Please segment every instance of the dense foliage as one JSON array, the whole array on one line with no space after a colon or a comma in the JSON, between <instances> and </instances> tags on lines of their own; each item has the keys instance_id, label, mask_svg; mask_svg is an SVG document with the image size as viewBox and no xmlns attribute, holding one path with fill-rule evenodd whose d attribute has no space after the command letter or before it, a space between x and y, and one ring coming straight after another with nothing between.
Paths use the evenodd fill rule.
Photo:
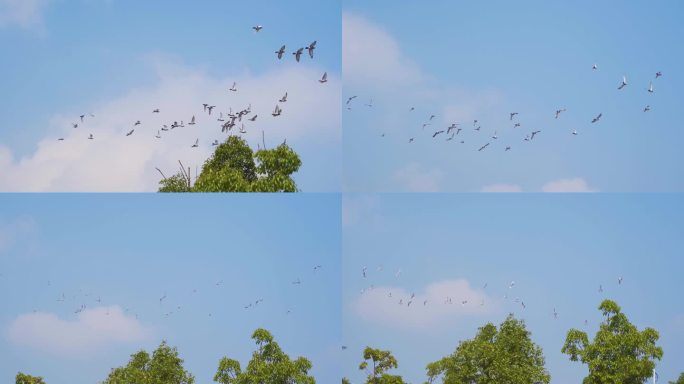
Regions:
<instances>
[{"instance_id":1,"label":"dense foliage","mask_svg":"<svg viewBox=\"0 0 684 384\"><path fill-rule=\"evenodd\" d=\"M274 149L261 149L254 153L245 140L237 136L230 136L225 142L217 146L216 150L205 163L193 186L192 179L184 170L170 177L166 177L160 181L159 192L297 192L298 190L292 176L301 167L301 161L298 155L284 142Z\"/></svg>"}]
</instances>

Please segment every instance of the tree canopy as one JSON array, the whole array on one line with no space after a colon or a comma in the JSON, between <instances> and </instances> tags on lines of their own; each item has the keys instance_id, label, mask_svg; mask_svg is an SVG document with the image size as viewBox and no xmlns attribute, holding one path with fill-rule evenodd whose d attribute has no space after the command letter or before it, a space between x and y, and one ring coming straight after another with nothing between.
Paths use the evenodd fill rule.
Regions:
<instances>
[{"instance_id":1,"label":"tree canopy","mask_svg":"<svg viewBox=\"0 0 684 384\"><path fill-rule=\"evenodd\" d=\"M427 365L428 383L432 383L440 377L445 384L495 384L500 383L517 384L550 383L550 376L546 369L542 349L532 341L523 321L516 319L510 314L499 328L490 323L480 328L474 339L459 342L455 352L437 361Z\"/></svg>"},{"instance_id":2,"label":"tree canopy","mask_svg":"<svg viewBox=\"0 0 684 384\"><path fill-rule=\"evenodd\" d=\"M366 382L368 384L405 384L401 376L388 374L387 371L398 368L398 363L395 357L388 351L366 347L363 354L364 361L359 364L359 369L367 372L368 374Z\"/></svg>"},{"instance_id":3,"label":"tree canopy","mask_svg":"<svg viewBox=\"0 0 684 384\"><path fill-rule=\"evenodd\" d=\"M569 330L562 351L569 356L571 361L579 361L588 365L589 375L583 380L583 384L606 384L611 383L640 384L650 377L655 366L655 359L661 359L663 353L662 349L656 345L659 335L655 329L647 328L641 331L631 324L617 303L610 300L605 300L598 306L605 318L591 343L586 333L576 329Z\"/></svg>"},{"instance_id":4,"label":"tree canopy","mask_svg":"<svg viewBox=\"0 0 684 384\"><path fill-rule=\"evenodd\" d=\"M183 169L178 173L170 177L166 177L160 181L159 192L297 192L298 188L291 176L301 167L301 161L299 157L285 142L273 149L261 149L255 152L250 148L245 140L237 136L230 136L226 141L218 146L212 155L204 164L201 171L193 186L191 176Z\"/></svg>"},{"instance_id":5,"label":"tree canopy","mask_svg":"<svg viewBox=\"0 0 684 384\"><path fill-rule=\"evenodd\" d=\"M183 361L178 355L177 349L169 347L166 342L162 342L160 346L153 352L152 357L145 351L140 351L132 355L130 361L126 366L113 369L103 384L129 384L133 383L140 384L194 384L194 377L183 368Z\"/></svg>"},{"instance_id":6,"label":"tree canopy","mask_svg":"<svg viewBox=\"0 0 684 384\"><path fill-rule=\"evenodd\" d=\"M42 377L36 377L26 374L20 372L16 375L15 384L45 384L45 382Z\"/></svg>"},{"instance_id":7,"label":"tree canopy","mask_svg":"<svg viewBox=\"0 0 684 384\"><path fill-rule=\"evenodd\" d=\"M225 357L220 360L217 372L213 381L223 384L251 384L255 383L266 384L315 384L315 379L307 373L312 367L311 362L303 356L293 360L281 350L280 346L276 343L271 333L264 329L256 329L251 338L256 342L257 348L247 366L243 372L238 361Z\"/></svg>"},{"instance_id":8,"label":"tree canopy","mask_svg":"<svg viewBox=\"0 0 684 384\"><path fill-rule=\"evenodd\" d=\"M669 384L684 384L684 371L683 374L682 372L677 380L678 381L669 381Z\"/></svg>"}]
</instances>

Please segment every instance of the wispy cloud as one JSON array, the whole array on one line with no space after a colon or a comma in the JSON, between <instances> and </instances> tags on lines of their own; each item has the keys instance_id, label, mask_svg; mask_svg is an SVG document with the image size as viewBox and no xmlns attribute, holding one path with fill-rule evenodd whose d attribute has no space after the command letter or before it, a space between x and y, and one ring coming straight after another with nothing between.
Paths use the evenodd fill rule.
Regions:
<instances>
[{"instance_id":1,"label":"wispy cloud","mask_svg":"<svg viewBox=\"0 0 684 384\"><path fill-rule=\"evenodd\" d=\"M26 347L61 356L79 357L98 352L109 347L120 344L138 343L149 338L152 332L133 317L125 315L119 306L110 306L87 309L80 313L75 320L69 320L63 319L54 314L41 312L21 315L12 321L7 331L7 336L12 343L19 346Z\"/></svg>"},{"instance_id":2,"label":"wispy cloud","mask_svg":"<svg viewBox=\"0 0 684 384\"><path fill-rule=\"evenodd\" d=\"M444 177L444 172L437 168L425 169L416 163L412 163L396 171L394 177L397 182L402 186L404 190L411 192L439 192L441 188L441 184Z\"/></svg>"},{"instance_id":3,"label":"wispy cloud","mask_svg":"<svg viewBox=\"0 0 684 384\"><path fill-rule=\"evenodd\" d=\"M42 28L43 24L43 15L50 0L0 0L0 27L7 26L16 26L25 29Z\"/></svg>"},{"instance_id":4,"label":"wispy cloud","mask_svg":"<svg viewBox=\"0 0 684 384\"><path fill-rule=\"evenodd\" d=\"M220 112L227 113L230 105L234 111L251 105L253 113L258 115L256 122L244 121L248 133L244 137L255 147L262 142L262 129L265 134L267 146L274 146L286 140L297 151L300 145L310 145L309 154L319 152L321 156L329 156L329 145L338 144L341 139L340 120L340 79L329 74L328 83L323 85L318 82L323 70L311 67L290 66L257 75L243 74L228 77L216 78L180 64L161 64L159 59L155 65L159 79L158 84L148 88L134 89L122 97L95 105L91 111L80 111L53 117L50 123L49 133L38 142L36 151L23 157L16 157L9 148L0 145L0 165L4 176L0 181L0 191L156 191L160 177L154 167L158 167L170 174L176 171L179 159L194 172L212 153L211 141L225 138L217 119ZM163 125L182 120L186 123L185 127L162 133L162 140L154 137ZM283 115L275 119L270 115L277 102L288 91L287 103L282 103ZM203 111L202 103L218 105L210 117ZM138 119L142 122L131 137L124 136ZM92 112L96 117L87 116L82 124L78 115ZM194 126L186 125L194 114L199 122ZM227 91L237 81L238 92ZM197 138L200 142L200 148L190 148ZM160 108L161 114L151 114L154 108ZM77 129L72 128L71 123L80 123ZM92 132L94 140L86 139Z\"/></svg>"},{"instance_id":5,"label":"wispy cloud","mask_svg":"<svg viewBox=\"0 0 684 384\"><path fill-rule=\"evenodd\" d=\"M488 186L482 187L481 192L522 192L522 187L518 185L514 184L494 184Z\"/></svg>"},{"instance_id":6,"label":"wispy cloud","mask_svg":"<svg viewBox=\"0 0 684 384\"><path fill-rule=\"evenodd\" d=\"M594 189L589 187L588 183L584 179L580 178L572 178L570 179L562 179L554 181L550 181L542 186L542 191L545 192L594 192Z\"/></svg>"},{"instance_id":7,"label":"wispy cloud","mask_svg":"<svg viewBox=\"0 0 684 384\"><path fill-rule=\"evenodd\" d=\"M345 84L381 85L382 86L414 84L423 80L425 76L415 63L402 54L397 41L387 32L379 26L356 14L344 12L342 16L343 40L342 44L343 58L343 73Z\"/></svg>"},{"instance_id":8,"label":"wispy cloud","mask_svg":"<svg viewBox=\"0 0 684 384\"><path fill-rule=\"evenodd\" d=\"M467 280L459 279L436 282L429 285L422 291L413 293L402 288L386 286L373 288L364 292L353 304L356 313L365 320L389 327L396 328L406 328L422 331L451 322L459 318L470 316L477 316L496 312L500 306L499 302L489 297L484 291L472 287Z\"/></svg>"}]
</instances>

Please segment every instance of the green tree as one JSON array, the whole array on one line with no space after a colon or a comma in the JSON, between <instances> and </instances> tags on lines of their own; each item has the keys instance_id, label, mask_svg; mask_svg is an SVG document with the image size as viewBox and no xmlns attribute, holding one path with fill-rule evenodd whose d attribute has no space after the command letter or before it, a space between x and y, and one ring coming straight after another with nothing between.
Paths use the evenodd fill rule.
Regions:
<instances>
[{"instance_id":1,"label":"green tree","mask_svg":"<svg viewBox=\"0 0 684 384\"><path fill-rule=\"evenodd\" d=\"M183 361L178 355L177 349L169 347L164 340L153 353L151 358L146 351L140 351L132 355L130 361L126 366L113 369L103 384L194 384L194 377L183 368Z\"/></svg>"},{"instance_id":2,"label":"green tree","mask_svg":"<svg viewBox=\"0 0 684 384\"><path fill-rule=\"evenodd\" d=\"M311 361L303 357L292 360L281 349L274 339L270 332L264 329L257 329L252 336L258 347L248 364L245 371L242 371L238 361L225 357L220 360L217 372L214 377L214 381L223 384L315 384L315 379L307 373L312 367Z\"/></svg>"},{"instance_id":3,"label":"green tree","mask_svg":"<svg viewBox=\"0 0 684 384\"><path fill-rule=\"evenodd\" d=\"M684 384L684 373L681 373L677 381L669 381L669 384Z\"/></svg>"},{"instance_id":4,"label":"green tree","mask_svg":"<svg viewBox=\"0 0 684 384\"><path fill-rule=\"evenodd\" d=\"M456 352L426 366L429 384L441 377L444 384L495 384L499 383L520 384L550 383L550 376L545 367L545 360L541 348L532 341L523 321L515 319L513 315L509 315L499 328L490 323L480 328L474 339L459 342Z\"/></svg>"},{"instance_id":5,"label":"green tree","mask_svg":"<svg viewBox=\"0 0 684 384\"><path fill-rule=\"evenodd\" d=\"M359 366L359 370L365 370L368 374L366 384L405 384L401 376L388 374L387 371L398 368L398 363L395 357L388 351L366 347L363 354L364 360ZM368 369L372 363L372 369Z\"/></svg>"},{"instance_id":6,"label":"green tree","mask_svg":"<svg viewBox=\"0 0 684 384\"><path fill-rule=\"evenodd\" d=\"M245 140L237 136L230 136L226 141L218 146L213 154L205 163L193 186L189 174L183 169L178 173L170 177L164 177L160 182L159 192L294 192L298 190L292 176L301 167L301 159L285 142L273 149L261 149L254 153Z\"/></svg>"},{"instance_id":7,"label":"green tree","mask_svg":"<svg viewBox=\"0 0 684 384\"><path fill-rule=\"evenodd\" d=\"M589 375L583 380L583 384L641 384L650 377L655 366L654 359L661 359L663 353L662 348L655 346L660 334L652 328L647 328L640 332L635 326L630 323L618 304L610 300L604 300L599 307L603 314L604 320L595 336L594 341L590 343L586 333L576 329L569 330L562 351L569 356L571 361L579 361L588 365Z\"/></svg>"},{"instance_id":8,"label":"green tree","mask_svg":"<svg viewBox=\"0 0 684 384\"><path fill-rule=\"evenodd\" d=\"M16 376L15 384L45 384L45 382L42 377L36 377L19 372Z\"/></svg>"},{"instance_id":9,"label":"green tree","mask_svg":"<svg viewBox=\"0 0 684 384\"><path fill-rule=\"evenodd\" d=\"M342 378L342 384L350 384L352 383L348 380L350 379L345 378Z\"/></svg>"}]
</instances>

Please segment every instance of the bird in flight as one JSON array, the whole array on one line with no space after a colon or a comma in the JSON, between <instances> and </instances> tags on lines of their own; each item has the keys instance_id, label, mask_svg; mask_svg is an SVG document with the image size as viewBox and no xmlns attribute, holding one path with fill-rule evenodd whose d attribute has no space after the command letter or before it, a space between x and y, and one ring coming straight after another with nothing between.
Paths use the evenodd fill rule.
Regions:
<instances>
[{"instance_id":1,"label":"bird in flight","mask_svg":"<svg viewBox=\"0 0 684 384\"><path fill-rule=\"evenodd\" d=\"M444 133L444 130L439 130L441 131L436 131L432 136L433 138L442 133Z\"/></svg>"},{"instance_id":2,"label":"bird in flight","mask_svg":"<svg viewBox=\"0 0 684 384\"><path fill-rule=\"evenodd\" d=\"M447 128L447 134L449 134L451 130L456 129L458 125L459 124L453 123L452 124L452 125Z\"/></svg>"},{"instance_id":3,"label":"bird in flight","mask_svg":"<svg viewBox=\"0 0 684 384\"><path fill-rule=\"evenodd\" d=\"M253 117L248 119L248 120L253 122L257 119L258 115L254 115Z\"/></svg>"},{"instance_id":4,"label":"bird in flight","mask_svg":"<svg viewBox=\"0 0 684 384\"><path fill-rule=\"evenodd\" d=\"M160 113L160 110L159 109L155 109L151 112L154 113Z\"/></svg>"},{"instance_id":5,"label":"bird in flight","mask_svg":"<svg viewBox=\"0 0 684 384\"><path fill-rule=\"evenodd\" d=\"M624 88L627 84L626 76L623 76L623 79L621 83L618 88L618 90L620 90Z\"/></svg>"},{"instance_id":6,"label":"bird in flight","mask_svg":"<svg viewBox=\"0 0 684 384\"><path fill-rule=\"evenodd\" d=\"M591 123L595 123L599 121L602 116L602 113L598 113L600 114L596 116L591 122Z\"/></svg>"},{"instance_id":7,"label":"bird in flight","mask_svg":"<svg viewBox=\"0 0 684 384\"><path fill-rule=\"evenodd\" d=\"M304 48L299 48L297 51L293 52L293 55L295 55L295 58L298 63L300 60L300 58L303 52Z\"/></svg>"},{"instance_id":8,"label":"bird in flight","mask_svg":"<svg viewBox=\"0 0 684 384\"><path fill-rule=\"evenodd\" d=\"M647 105L644 109L644 110L642 111L647 112L651 110L650 105Z\"/></svg>"},{"instance_id":9,"label":"bird in flight","mask_svg":"<svg viewBox=\"0 0 684 384\"><path fill-rule=\"evenodd\" d=\"M535 136L537 134L541 132L542 131L537 130L539 131L533 131L531 134L530 140L532 140Z\"/></svg>"},{"instance_id":10,"label":"bird in flight","mask_svg":"<svg viewBox=\"0 0 684 384\"><path fill-rule=\"evenodd\" d=\"M229 91L236 92L237 90L236 86L236 82L235 81L230 89L229 87Z\"/></svg>"},{"instance_id":11,"label":"bird in flight","mask_svg":"<svg viewBox=\"0 0 684 384\"><path fill-rule=\"evenodd\" d=\"M412 143L414 140L414 138L410 138L409 141L409 143Z\"/></svg>"},{"instance_id":12,"label":"bird in flight","mask_svg":"<svg viewBox=\"0 0 684 384\"><path fill-rule=\"evenodd\" d=\"M219 141L218 140L214 140L212 143L212 146L217 146L219 145Z\"/></svg>"},{"instance_id":13,"label":"bird in flight","mask_svg":"<svg viewBox=\"0 0 684 384\"><path fill-rule=\"evenodd\" d=\"M277 117L275 116L280 116L282 111L278 105L276 105L276 106L273 112L272 111L272 116Z\"/></svg>"},{"instance_id":14,"label":"bird in flight","mask_svg":"<svg viewBox=\"0 0 684 384\"><path fill-rule=\"evenodd\" d=\"M142 121L138 120L134 123L134 126L137 126L141 124L141 122Z\"/></svg>"},{"instance_id":15,"label":"bird in flight","mask_svg":"<svg viewBox=\"0 0 684 384\"><path fill-rule=\"evenodd\" d=\"M259 25L257 25L251 28L255 30L255 32L258 32L263 29L263 26Z\"/></svg>"},{"instance_id":16,"label":"bird in flight","mask_svg":"<svg viewBox=\"0 0 684 384\"><path fill-rule=\"evenodd\" d=\"M314 41L306 48L308 51L309 55L312 60L314 56L314 51L316 47L316 41Z\"/></svg>"},{"instance_id":17,"label":"bird in flight","mask_svg":"<svg viewBox=\"0 0 684 384\"><path fill-rule=\"evenodd\" d=\"M283 97L278 101L282 103L283 103L287 101L287 96L288 96L287 92L286 92Z\"/></svg>"},{"instance_id":18,"label":"bird in flight","mask_svg":"<svg viewBox=\"0 0 684 384\"><path fill-rule=\"evenodd\" d=\"M318 80L320 84L321 83L322 85L322 83L326 83L327 81L327 72L325 72L320 80Z\"/></svg>"},{"instance_id":19,"label":"bird in flight","mask_svg":"<svg viewBox=\"0 0 684 384\"><path fill-rule=\"evenodd\" d=\"M78 128L78 124L76 123L72 123L73 128Z\"/></svg>"},{"instance_id":20,"label":"bird in flight","mask_svg":"<svg viewBox=\"0 0 684 384\"><path fill-rule=\"evenodd\" d=\"M94 138L93 134L90 134L88 138L89 140L93 140Z\"/></svg>"},{"instance_id":21,"label":"bird in flight","mask_svg":"<svg viewBox=\"0 0 684 384\"><path fill-rule=\"evenodd\" d=\"M620 286L623 280L623 278L621 275L618 279L618 283Z\"/></svg>"},{"instance_id":22,"label":"bird in flight","mask_svg":"<svg viewBox=\"0 0 684 384\"><path fill-rule=\"evenodd\" d=\"M593 70L597 70L598 69L597 64L594 64L592 67Z\"/></svg>"},{"instance_id":23,"label":"bird in flight","mask_svg":"<svg viewBox=\"0 0 684 384\"><path fill-rule=\"evenodd\" d=\"M560 109L556 110L555 117L557 119L558 119L561 113L566 111L566 109L562 108L564 109Z\"/></svg>"},{"instance_id":24,"label":"bird in flight","mask_svg":"<svg viewBox=\"0 0 684 384\"><path fill-rule=\"evenodd\" d=\"M299 278L295 281L291 283L294 285L301 285L301 282Z\"/></svg>"},{"instance_id":25,"label":"bird in flight","mask_svg":"<svg viewBox=\"0 0 684 384\"><path fill-rule=\"evenodd\" d=\"M64 141L64 138L58 138L58 141Z\"/></svg>"},{"instance_id":26,"label":"bird in flight","mask_svg":"<svg viewBox=\"0 0 684 384\"><path fill-rule=\"evenodd\" d=\"M654 91L653 84L651 81L648 89L649 94L650 93L653 93Z\"/></svg>"},{"instance_id":27,"label":"bird in flight","mask_svg":"<svg viewBox=\"0 0 684 384\"><path fill-rule=\"evenodd\" d=\"M279 60L282 59L283 54L285 53L286 47L285 45L282 45L280 49L277 51L275 51Z\"/></svg>"},{"instance_id":28,"label":"bird in flight","mask_svg":"<svg viewBox=\"0 0 684 384\"><path fill-rule=\"evenodd\" d=\"M488 146L490 145L490 143L486 143L486 144L479 148L478 151L482 151L483 150Z\"/></svg>"},{"instance_id":29,"label":"bird in flight","mask_svg":"<svg viewBox=\"0 0 684 384\"><path fill-rule=\"evenodd\" d=\"M352 100L356 98L357 98L356 94L355 96L352 96L347 99L346 104L349 105Z\"/></svg>"},{"instance_id":30,"label":"bird in flight","mask_svg":"<svg viewBox=\"0 0 684 384\"><path fill-rule=\"evenodd\" d=\"M196 148L198 147L198 143L199 141L197 138L196 141L191 147L192 148Z\"/></svg>"},{"instance_id":31,"label":"bird in flight","mask_svg":"<svg viewBox=\"0 0 684 384\"><path fill-rule=\"evenodd\" d=\"M160 139L161 137L159 129L158 132L156 136L155 137L155 138Z\"/></svg>"},{"instance_id":32,"label":"bird in flight","mask_svg":"<svg viewBox=\"0 0 684 384\"><path fill-rule=\"evenodd\" d=\"M133 133L135 129L133 129L127 133L126 136L131 136Z\"/></svg>"},{"instance_id":33,"label":"bird in flight","mask_svg":"<svg viewBox=\"0 0 684 384\"><path fill-rule=\"evenodd\" d=\"M492 137L492 139L498 139L497 132L496 130L494 134Z\"/></svg>"},{"instance_id":34,"label":"bird in flight","mask_svg":"<svg viewBox=\"0 0 684 384\"><path fill-rule=\"evenodd\" d=\"M512 112L514 113L510 113L510 120L512 120L515 116L519 114L518 112Z\"/></svg>"},{"instance_id":35,"label":"bird in flight","mask_svg":"<svg viewBox=\"0 0 684 384\"><path fill-rule=\"evenodd\" d=\"M577 130L573 130L572 133L574 135L578 135L578 134Z\"/></svg>"},{"instance_id":36,"label":"bird in flight","mask_svg":"<svg viewBox=\"0 0 684 384\"><path fill-rule=\"evenodd\" d=\"M662 76L662 72L658 71L655 76L656 79Z\"/></svg>"},{"instance_id":37,"label":"bird in flight","mask_svg":"<svg viewBox=\"0 0 684 384\"><path fill-rule=\"evenodd\" d=\"M508 145L505 149L505 151L510 151L511 149L510 145L509 147Z\"/></svg>"}]
</instances>

